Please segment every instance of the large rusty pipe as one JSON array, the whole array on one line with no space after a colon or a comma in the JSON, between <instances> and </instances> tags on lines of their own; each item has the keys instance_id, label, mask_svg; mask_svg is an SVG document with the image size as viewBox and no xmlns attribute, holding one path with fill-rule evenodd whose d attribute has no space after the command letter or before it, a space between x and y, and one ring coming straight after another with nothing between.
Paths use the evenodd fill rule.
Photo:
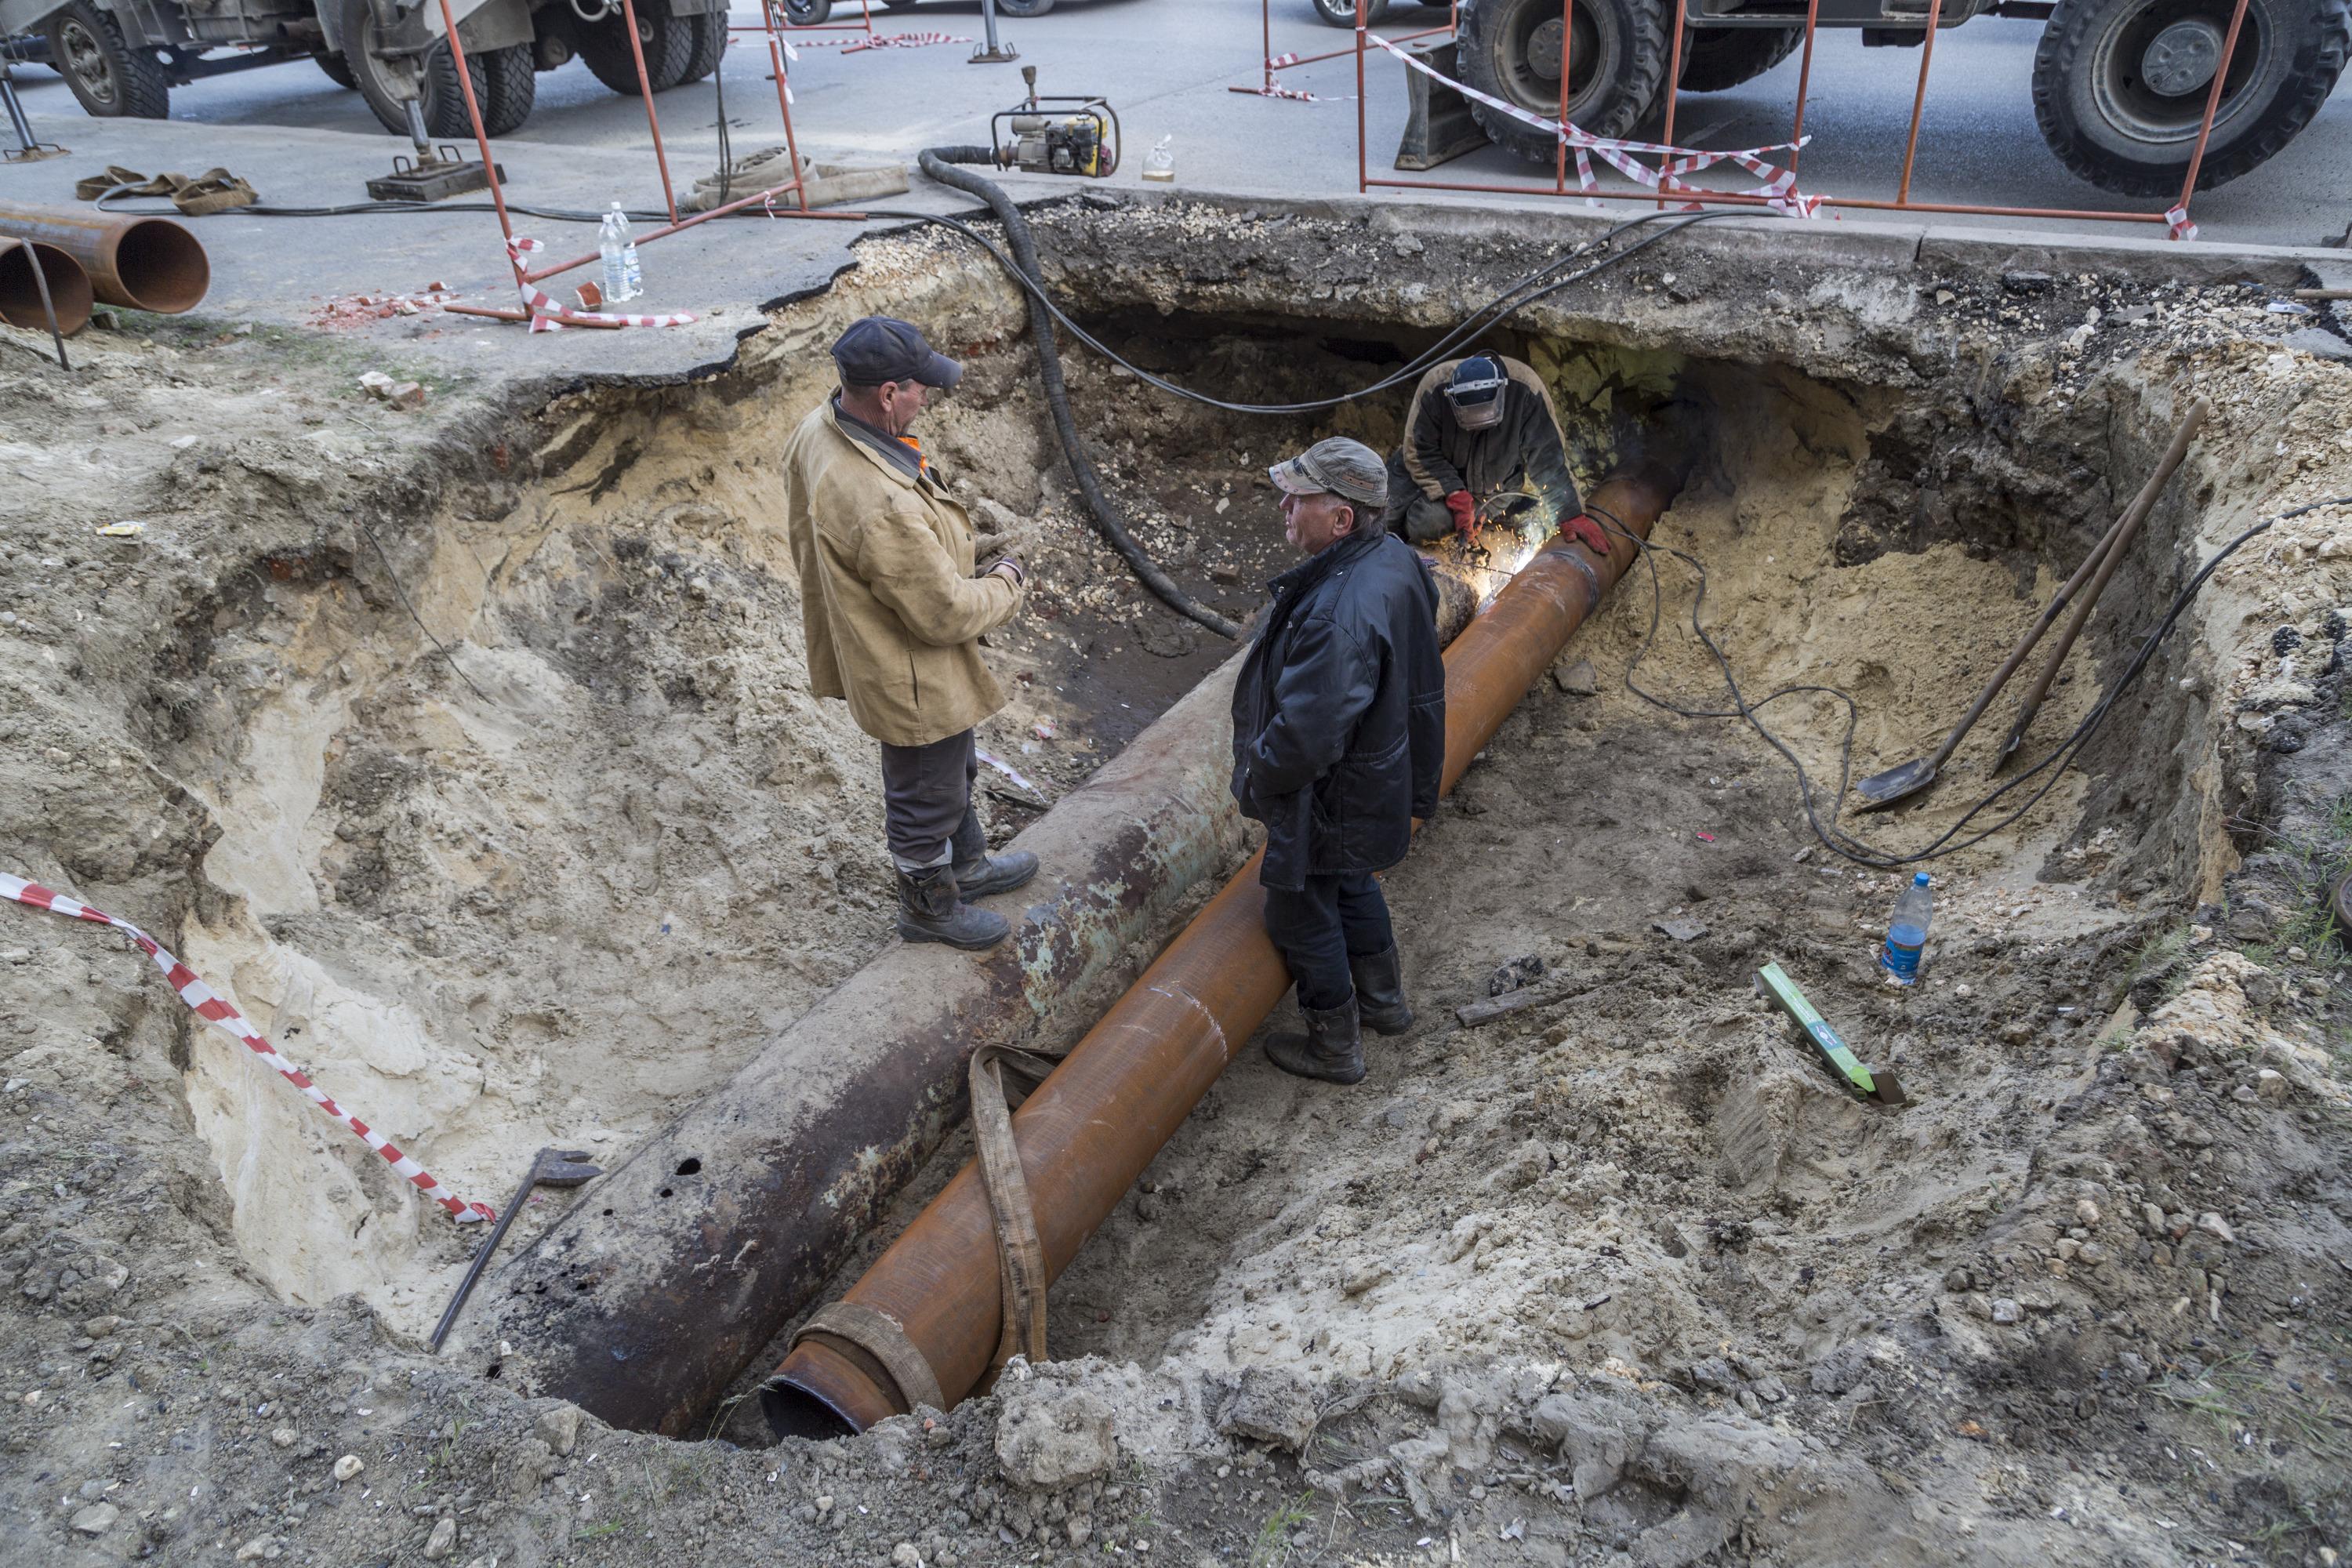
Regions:
<instances>
[{"instance_id":1,"label":"large rusty pipe","mask_svg":"<svg viewBox=\"0 0 2352 1568\"><path fill-rule=\"evenodd\" d=\"M1277 1004L1291 981L1263 925L1257 858L1253 858L1174 941L1016 1113L1013 1124L1050 1275L1059 1276ZM967 1164L846 1295L898 1323L951 1404L986 1377L1000 1332L998 1265L990 1207L975 1165ZM1440 786L1447 791L1639 552L1637 543L1612 531L1605 556L1561 536L1536 554L1447 649L1447 741ZM865 1350L829 1334L813 1333L795 1345L761 1392L769 1420L779 1434L820 1436L860 1430L911 1408L887 1373ZM1594 492L1590 509L1645 537L1680 486L1673 473L1650 466L1612 477Z\"/></svg>"},{"instance_id":2,"label":"large rusty pipe","mask_svg":"<svg viewBox=\"0 0 2352 1568\"><path fill-rule=\"evenodd\" d=\"M93 299L91 281L85 268L68 252L46 243L16 244L0 237L0 322L25 330L46 332L51 329L49 310L54 309L56 331L70 337L88 324ZM45 306L42 286L46 282L47 300Z\"/></svg>"},{"instance_id":3,"label":"large rusty pipe","mask_svg":"<svg viewBox=\"0 0 2352 1568\"><path fill-rule=\"evenodd\" d=\"M23 238L67 251L86 270L96 300L110 304L165 314L186 312L201 301L209 286L209 262L201 242L184 226L166 218L0 202L0 237Z\"/></svg>"},{"instance_id":4,"label":"large rusty pipe","mask_svg":"<svg viewBox=\"0 0 2352 1568\"><path fill-rule=\"evenodd\" d=\"M1080 1033L1084 1019L1060 1016L1066 998L1085 994L1132 943L1163 939L1180 900L1241 848L1242 826L1227 795L1229 703L1236 655L1019 837L1043 862L1014 941L977 958L929 945L890 947L798 1018L720 1089L665 1129L494 1277L482 1325L460 1331L460 1345L501 1347L497 1354L472 1353L509 1385L572 1401L614 1425L678 1435L696 1430L735 1378L810 1301L960 1112L965 1061L979 1044ZM1439 636L1448 641L1472 618L1476 594L1458 576L1440 573Z\"/></svg>"}]
</instances>

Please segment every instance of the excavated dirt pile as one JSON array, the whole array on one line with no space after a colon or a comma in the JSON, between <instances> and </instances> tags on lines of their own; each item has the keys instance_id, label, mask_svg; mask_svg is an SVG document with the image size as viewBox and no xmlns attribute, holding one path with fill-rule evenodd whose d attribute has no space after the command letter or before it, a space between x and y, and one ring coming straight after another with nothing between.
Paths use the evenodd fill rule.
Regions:
<instances>
[{"instance_id":1,"label":"excavated dirt pile","mask_svg":"<svg viewBox=\"0 0 2352 1568\"><path fill-rule=\"evenodd\" d=\"M1672 426L1703 458L1638 568L1529 694L1389 881L1418 1022L1348 1091L1286 1079L1247 1051L1053 1292L1054 1363L1013 1368L992 1394L835 1444L771 1443L752 1398L714 1409L702 1443L613 1430L422 1349L480 1230L450 1220L237 1043L199 1024L119 936L0 905L0 1472L17 1558L499 1563L1216 1562L2333 1562L2348 1532L2347 1017L2326 891L2352 852L2343 605L2352 602L2352 509L2323 510L2260 535L2218 573L2080 757L1979 811L2012 707L2000 704L1919 805L1845 828L1894 853L1950 837L1923 985L1889 987L1870 955L1904 874L1838 858L1808 825L1835 810L1840 778L1923 754L2132 493L2194 395L2217 410L2023 748L2028 766L2084 719L2201 560L2259 519L2352 489L2352 374L2325 331L2269 309L2281 279L2050 276L2025 258L1782 262L1748 228L1703 227L1532 307L1489 338L1555 386L1585 483ZM343 363L212 321L101 334L71 380L0 341L0 866L138 922L232 1000L274 1045L461 1197L499 1205L542 1143L616 1162L888 941L890 896L871 744L807 683L772 453L832 382L824 345L868 310L912 317L971 366L925 440L990 531L1021 531L1037 588L991 652L1013 700L981 731L992 833L1015 833L1231 652L1144 595L1088 527L1052 442L1017 294L962 242L918 234L867 242L831 291L776 309L728 367L695 384L526 392L435 384L425 414L367 403ZM1377 378L1558 246L1455 218L1073 203L1040 214L1041 244L1073 309L1140 366L1235 401L1308 400ZM1197 596L1245 619L1285 560L1265 463L1323 433L1393 442L1405 393L1278 420L1185 405L1072 347L1077 419L1143 543ZM1912 1097L1901 1110L1851 1100L1751 990L1770 959ZM951 1139L835 1284L837 1294L970 1152ZM1737 717L1714 653L1691 632L1696 561L1705 626L1785 755ZM1456 1009L1530 984L1539 1000L1481 1027ZM595 1187L528 1205L509 1248Z\"/></svg>"}]
</instances>

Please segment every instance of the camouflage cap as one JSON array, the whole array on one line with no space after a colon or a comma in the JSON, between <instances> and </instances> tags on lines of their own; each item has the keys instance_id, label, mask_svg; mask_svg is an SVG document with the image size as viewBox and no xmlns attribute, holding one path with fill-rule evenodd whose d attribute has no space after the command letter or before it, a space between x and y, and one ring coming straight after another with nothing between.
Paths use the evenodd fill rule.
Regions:
<instances>
[{"instance_id":1,"label":"camouflage cap","mask_svg":"<svg viewBox=\"0 0 2352 1568\"><path fill-rule=\"evenodd\" d=\"M1388 498L1388 468L1385 461L1376 451L1360 442L1346 437L1330 437L1318 443L1305 452L1270 468L1267 474L1278 488L1288 493L1304 495L1328 492L1365 507L1384 507Z\"/></svg>"}]
</instances>

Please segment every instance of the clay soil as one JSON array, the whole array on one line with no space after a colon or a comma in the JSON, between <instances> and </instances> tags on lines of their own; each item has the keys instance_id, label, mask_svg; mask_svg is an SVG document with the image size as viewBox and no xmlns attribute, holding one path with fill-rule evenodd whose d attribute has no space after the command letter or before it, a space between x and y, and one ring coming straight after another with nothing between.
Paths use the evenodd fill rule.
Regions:
<instances>
[{"instance_id":1,"label":"clay soil","mask_svg":"<svg viewBox=\"0 0 2352 1568\"><path fill-rule=\"evenodd\" d=\"M1990 830L1933 864L1940 902L1922 985L1887 985L1871 947L1907 868L1855 865L1821 845L1790 759L1738 718L1693 605L1752 702L1785 686L1837 689L1776 698L1756 715L1803 766L1826 824L1840 777L1923 754L2136 487L2191 395L2218 412L2027 742L2028 764L2084 718L2196 563L2254 521L2352 488L2352 368L2293 345L2266 290L1983 274L1795 282L1659 252L1494 337L1554 383L1588 482L1672 426L1706 455L1639 567L1523 701L1388 882L1418 1021L1351 1090L1288 1080L1247 1049L1053 1292L1054 1363L1013 1369L992 1394L836 1443L772 1442L747 1396L688 1443L617 1430L436 1361L422 1343L475 1242L230 1039L199 1026L120 937L0 907L0 1494L13 1561L1037 1563L2330 1562L2352 1545L2344 955L2321 901L2352 851L2352 739L2338 647L2352 591L2352 510L2323 510L2263 534L2219 573L2107 726L2031 811L1978 813L2011 709L1999 705L1918 806L1843 826L1890 856ZM434 382L422 413L369 403L337 350L217 321L143 321L87 339L72 379L0 342L0 865L139 922L232 999L275 1044L464 1196L499 1205L541 1143L618 1160L891 938L874 757L838 705L810 697L770 453L831 383L822 345L870 309L915 317L972 367L925 436L988 530L1020 531L1038 586L991 653L1013 699L981 732L992 834L1013 835L1232 651L1146 596L1088 529L1051 444L1016 295L965 248L915 235L871 242L831 292L784 308L704 382L533 394ZM1381 374L1536 254L1273 211L1066 207L1041 220L1073 300L1139 364L1227 396L1318 395ZM1321 433L1392 441L1402 395L1281 420L1202 410L1074 354L1080 425L1143 543L1195 595L1245 618L1285 559L1264 466ZM1752 992L1769 959L1910 1096L1899 1110L1853 1100ZM951 1138L835 1284L836 1294L970 1153ZM1523 983L1547 999L1478 1028L1455 1010ZM1507 569L1520 548L1493 538L1453 567ZM529 1205L509 1247L569 1199Z\"/></svg>"}]
</instances>

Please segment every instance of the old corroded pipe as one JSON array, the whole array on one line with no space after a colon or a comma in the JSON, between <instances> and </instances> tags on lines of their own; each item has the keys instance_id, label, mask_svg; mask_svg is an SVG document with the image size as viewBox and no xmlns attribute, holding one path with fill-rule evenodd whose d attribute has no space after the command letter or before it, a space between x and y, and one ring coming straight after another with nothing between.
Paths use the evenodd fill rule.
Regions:
<instances>
[{"instance_id":1,"label":"old corroded pipe","mask_svg":"<svg viewBox=\"0 0 2352 1568\"><path fill-rule=\"evenodd\" d=\"M1157 944L1175 921L1178 902L1240 853L1243 827L1227 797L1229 703L1237 655L1018 837L1042 862L1012 941L979 956L929 944L890 946L787 1026L725 1085L656 1136L538 1239L489 1276L471 1354L477 1366L529 1394L563 1397L614 1425L677 1436L697 1432L730 1384L805 1308L959 1115L970 1053L983 1043L1028 1041L1043 1028L1076 1033L1084 1016L1059 1023L1056 1007L1090 986L1139 942Z\"/></svg>"},{"instance_id":2,"label":"old corroded pipe","mask_svg":"<svg viewBox=\"0 0 2352 1568\"><path fill-rule=\"evenodd\" d=\"M1291 982L1264 928L1255 858L1203 910L1016 1113L1013 1124L1049 1274L1058 1277L1273 1009ZM968 1163L845 1297L897 1324L951 1404L987 1376L1000 1332L998 1264L990 1209L976 1166ZM1447 730L1441 787L1447 791L1638 552L1638 543L1612 531L1605 556L1561 536L1534 556L1447 649ZM816 1331L796 1344L761 1392L769 1420L780 1436L832 1436L866 1427L913 1407L878 1360L850 1341ZM1594 492L1589 510L1645 537L1679 487L1663 468L1613 476Z\"/></svg>"},{"instance_id":3,"label":"old corroded pipe","mask_svg":"<svg viewBox=\"0 0 2352 1568\"><path fill-rule=\"evenodd\" d=\"M66 251L86 270L96 299L109 304L168 314L188 311L202 300L209 286L209 263L202 244L183 226L166 218L0 202L0 237L22 238Z\"/></svg>"},{"instance_id":4,"label":"old corroded pipe","mask_svg":"<svg viewBox=\"0 0 2352 1568\"><path fill-rule=\"evenodd\" d=\"M54 310L54 330L62 336L71 336L88 324L93 299L91 281L86 270L71 255L51 245L34 243L17 244L0 237L0 322L29 331L48 331L52 327L50 310Z\"/></svg>"}]
</instances>

